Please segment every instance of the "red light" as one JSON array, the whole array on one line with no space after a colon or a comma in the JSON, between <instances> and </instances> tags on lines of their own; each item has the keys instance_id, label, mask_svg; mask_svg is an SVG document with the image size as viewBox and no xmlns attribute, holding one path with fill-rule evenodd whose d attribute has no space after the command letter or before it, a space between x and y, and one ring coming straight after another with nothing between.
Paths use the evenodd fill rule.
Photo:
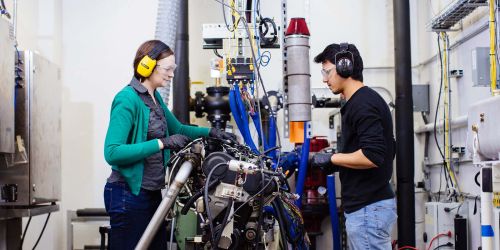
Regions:
<instances>
[{"instance_id":1,"label":"red light","mask_svg":"<svg viewBox=\"0 0 500 250\"><path fill-rule=\"evenodd\" d=\"M286 34L287 36L290 35L305 35L310 36L310 34L306 23L305 18L292 18L288 27Z\"/></svg>"}]
</instances>

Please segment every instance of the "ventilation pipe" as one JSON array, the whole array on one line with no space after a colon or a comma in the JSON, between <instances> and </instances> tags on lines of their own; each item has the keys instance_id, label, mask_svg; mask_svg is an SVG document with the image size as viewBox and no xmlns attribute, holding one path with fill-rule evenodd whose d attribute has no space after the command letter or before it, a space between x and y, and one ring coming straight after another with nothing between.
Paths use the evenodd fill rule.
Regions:
<instances>
[{"instance_id":1,"label":"ventilation pipe","mask_svg":"<svg viewBox=\"0 0 500 250\"><path fill-rule=\"evenodd\" d=\"M159 0L158 5L156 25L155 35L155 39L159 40L163 42L169 46L175 52L175 44L177 25L179 13L179 6L180 0ZM170 83L165 87L157 88L164 101L167 105L169 103L169 99L171 87Z\"/></svg>"}]
</instances>

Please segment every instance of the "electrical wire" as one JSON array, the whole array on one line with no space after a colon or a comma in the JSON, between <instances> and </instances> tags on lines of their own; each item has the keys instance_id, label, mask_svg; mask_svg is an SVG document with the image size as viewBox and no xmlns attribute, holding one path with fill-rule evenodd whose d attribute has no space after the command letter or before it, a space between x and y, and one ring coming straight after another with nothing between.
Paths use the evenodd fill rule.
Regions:
<instances>
[{"instance_id":1,"label":"electrical wire","mask_svg":"<svg viewBox=\"0 0 500 250\"><path fill-rule=\"evenodd\" d=\"M222 59L223 57L224 56L220 55L218 51L216 50L218 49L213 49L214 54L218 57Z\"/></svg>"},{"instance_id":2,"label":"electrical wire","mask_svg":"<svg viewBox=\"0 0 500 250\"><path fill-rule=\"evenodd\" d=\"M22 250L22 248L26 234L27 231L29 226L32 219L32 216L30 216L23 232L20 243L19 248L19 250Z\"/></svg>"},{"instance_id":3,"label":"electrical wire","mask_svg":"<svg viewBox=\"0 0 500 250\"><path fill-rule=\"evenodd\" d=\"M229 220L233 218L237 212L238 211L245 205L249 202L254 199L264 191L266 190L269 185L273 182L274 178L270 178L270 179L266 185L259 191L254 195L248 199L248 200L243 203L237 208L235 210L231 216L230 216Z\"/></svg>"},{"instance_id":4,"label":"electrical wire","mask_svg":"<svg viewBox=\"0 0 500 250\"><path fill-rule=\"evenodd\" d=\"M213 221L214 218L212 216L209 204L209 200L208 196L210 179L214 171L219 167L225 165L227 165L227 162L223 162L216 165L212 168L208 175L206 180L204 190L205 188L204 197L204 203L207 213L209 226L210 226L211 233L211 237L210 241L212 242L212 247L216 246L213 244L215 239Z\"/></svg>"},{"instance_id":5,"label":"electrical wire","mask_svg":"<svg viewBox=\"0 0 500 250\"><path fill-rule=\"evenodd\" d=\"M404 247L399 247L398 250L410 249L417 250L419 249L412 246L402 246Z\"/></svg>"},{"instance_id":6,"label":"electrical wire","mask_svg":"<svg viewBox=\"0 0 500 250\"><path fill-rule=\"evenodd\" d=\"M258 80L258 81L263 89L264 95L267 99L269 99L266 88L261 75L259 67L255 67L257 72ZM250 37L251 32L250 32L248 27L248 23L245 17L241 17L240 16L241 21L243 21L244 26L248 36ZM258 65L256 60L255 53L255 48L254 48L252 43L250 43L251 50L252 54L252 58L254 61L254 65ZM235 12L239 13L241 15L238 10L237 10L233 7L226 4L223 1L219 0L213 0L220 3L224 6L230 8ZM281 142L279 131L280 130L276 129L278 144L279 147L281 148L282 145ZM271 109L270 111L271 115L270 117L275 120L275 121L277 125L276 119L276 115L275 111ZM259 98L259 96L256 97Z\"/></svg>"},{"instance_id":7,"label":"electrical wire","mask_svg":"<svg viewBox=\"0 0 500 250\"><path fill-rule=\"evenodd\" d=\"M454 244L450 242L446 242L448 243L442 244L440 245L435 248L434 249L434 250L438 249L442 247L452 247L453 245Z\"/></svg>"},{"instance_id":8,"label":"electrical wire","mask_svg":"<svg viewBox=\"0 0 500 250\"><path fill-rule=\"evenodd\" d=\"M41 232L35 244L32 249L32 250L36 250L35 249L39 243L40 240L44 232L49 220L51 213L48 213L48 214L43 227Z\"/></svg>"},{"instance_id":9,"label":"electrical wire","mask_svg":"<svg viewBox=\"0 0 500 250\"><path fill-rule=\"evenodd\" d=\"M430 250L433 243L436 239L442 236L446 236L451 237L451 232L446 232L448 233L440 233L433 237L430 242L428 247L427 250Z\"/></svg>"}]
</instances>

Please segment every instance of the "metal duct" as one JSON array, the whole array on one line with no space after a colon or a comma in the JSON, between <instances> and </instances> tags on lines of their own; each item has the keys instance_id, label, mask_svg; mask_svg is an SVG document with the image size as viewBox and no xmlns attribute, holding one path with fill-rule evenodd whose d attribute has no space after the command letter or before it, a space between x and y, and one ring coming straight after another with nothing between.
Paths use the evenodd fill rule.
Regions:
<instances>
[{"instance_id":1,"label":"metal duct","mask_svg":"<svg viewBox=\"0 0 500 250\"><path fill-rule=\"evenodd\" d=\"M189 49L188 20L188 0L180 1L178 23L176 37L175 55L178 65L173 83L173 91L175 94L173 97L173 113L181 123L188 124L189 122L189 83Z\"/></svg>"},{"instance_id":2,"label":"metal duct","mask_svg":"<svg viewBox=\"0 0 500 250\"><path fill-rule=\"evenodd\" d=\"M393 0L395 61L396 103L396 129L397 151L396 163L397 167L397 201L398 223L398 246L415 246L415 220L414 175L414 146L412 86L411 71L410 21L409 0Z\"/></svg>"},{"instance_id":3,"label":"metal duct","mask_svg":"<svg viewBox=\"0 0 500 250\"><path fill-rule=\"evenodd\" d=\"M287 73L288 81L288 98L289 120L292 121L311 121L311 106L310 83L309 48L310 50L309 41L309 36L299 35L288 35L286 44L288 65Z\"/></svg>"},{"instance_id":4,"label":"metal duct","mask_svg":"<svg viewBox=\"0 0 500 250\"><path fill-rule=\"evenodd\" d=\"M175 51L175 44L177 24L178 19L179 7L180 0L159 0L158 6L155 35L155 39L162 41ZM170 87L171 89L170 83L165 87L159 88L158 90L164 101L164 102L168 104L170 93Z\"/></svg>"}]
</instances>

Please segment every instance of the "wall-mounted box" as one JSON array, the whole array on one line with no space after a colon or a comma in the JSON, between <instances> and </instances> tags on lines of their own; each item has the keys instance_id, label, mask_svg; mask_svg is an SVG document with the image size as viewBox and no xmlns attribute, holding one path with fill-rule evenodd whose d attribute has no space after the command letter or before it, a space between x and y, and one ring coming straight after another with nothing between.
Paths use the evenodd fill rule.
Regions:
<instances>
[{"instance_id":1,"label":"wall-mounted box","mask_svg":"<svg viewBox=\"0 0 500 250\"><path fill-rule=\"evenodd\" d=\"M429 106L429 85L425 84L424 85L420 84L422 85L412 85L413 106L413 111L416 112L428 112L430 111Z\"/></svg>"},{"instance_id":2,"label":"wall-mounted box","mask_svg":"<svg viewBox=\"0 0 500 250\"><path fill-rule=\"evenodd\" d=\"M477 47L472 50L472 82L474 87L486 87L490 86L490 68L489 47Z\"/></svg>"}]
</instances>

